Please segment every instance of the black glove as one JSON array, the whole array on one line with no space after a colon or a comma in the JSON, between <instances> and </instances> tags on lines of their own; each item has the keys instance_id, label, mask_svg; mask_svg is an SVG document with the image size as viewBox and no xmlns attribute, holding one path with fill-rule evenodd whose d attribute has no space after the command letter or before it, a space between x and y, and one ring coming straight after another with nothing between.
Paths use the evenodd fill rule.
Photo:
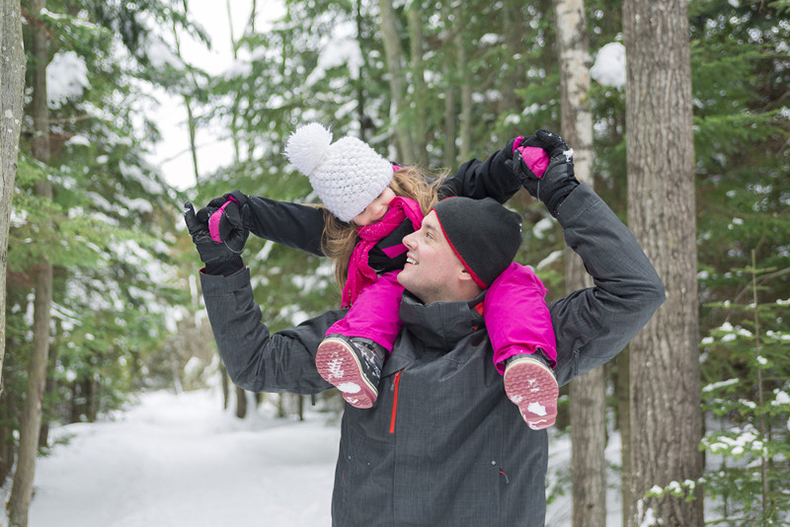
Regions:
<instances>
[{"instance_id":1,"label":"black glove","mask_svg":"<svg viewBox=\"0 0 790 527\"><path fill-rule=\"evenodd\" d=\"M517 175L521 178L524 186L530 194L545 203L550 213L556 217L560 205L568 195L579 185L579 181L575 178L572 158L573 152L559 135L546 130L538 130L534 136L527 137L522 141L521 146L536 147L546 150L550 159L549 164L541 178L537 176L527 165L521 157L521 152L517 149L513 154L513 160L505 163Z\"/></svg>"},{"instance_id":2,"label":"black glove","mask_svg":"<svg viewBox=\"0 0 790 527\"><path fill-rule=\"evenodd\" d=\"M184 218L189 232L202 260L205 264L205 273L210 274L227 276L236 272L244 267L241 253L249 233L249 208L246 204L240 212L233 214L233 223L230 233L225 241L219 243L212 240L208 225L208 219L217 210L211 207L205 207L196 214L191 203L187 202L184 206ZM233 208L238 209L238 205L233 202Z\"/></svg>"},{"instance_id":3,"label":"black glove","mask_svg":"<svg viewBox=\"0 0 790 527\"><path fill-rule=\"evenodd\" d=\"M239 216L241 213L240 207L242 208L249 203L247 196L239 191L235 190L230 193L224 194L223 196L212 199L204 209L214 209L208 217L209 234L214 241L219 243L228 240L228 237L233 235L234 225L238 225L243 222ZM198 218L201 217L202 208L198 213ZM238 206L230 206L235 203Z\"/></svg>"}]
</instances>

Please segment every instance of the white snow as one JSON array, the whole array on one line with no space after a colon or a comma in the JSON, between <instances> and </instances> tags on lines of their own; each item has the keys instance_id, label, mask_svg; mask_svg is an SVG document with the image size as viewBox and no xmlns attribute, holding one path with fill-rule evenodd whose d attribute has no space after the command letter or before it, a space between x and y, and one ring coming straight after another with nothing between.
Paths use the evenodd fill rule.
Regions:
<instances>
[{"instance_id":1,"label":"white snow","mask_svg":"<svg viewBox=\"0 0 790 527\"><path fill-rule=\"evenodd\" d=\"M47 79L47 95L50 108L56 109L63 105L68 99L80 96L89 86L87 66L82 58L75 51L67 51L55 55L47 67L46 73Z\"/></svg>"},{"instance_id":2,"label":"white snow","mask_svg":"<svg viewBox=\"0 0 790 527\"><path fill-rule=\"evenodd\" d=\"M116 418L92 424L73 424L52 430L54 438L71 437L69 444L54 447L53 455L37 460L35 490L29 518L29 527L193 527L225 525L304 527L330 526L330 503L340 428L328 423L329 415L307 411L305 422L267 417L256 413L244 420L235 419L233 410L223 411L220 392L202 391L175 395L164 391L142 395L140 405Z\"/></svg>"},{"instance_id":3,"label":"white snow","mask_svg":"<svg viewBox=\"0 0 790 527\"><path fill-rule=\"evenodd\" d=\"M547 233L553 228L554 222L549 218L543 218L533 225L532 234L538 239L543 239Z\"/></svg>"},{"instance_id":4,"label":"white snow","mask_svg":"<svg viewBox=\"0 0 790 527\"><path fill-rule=\"evenodd\" d=\"M273 418L270 406L241 420L234 417L233 408L224 411L218 389L175 394L166 391L143 394L137 407L93 424L81 423L53 428L51 439L69 438L68 444L55 446L50 456L38 459L33 502L30 510L29 527L214 527L218 525L242 525L250 527L329 527L332 488L340 431L336 419L306 407L305 422ZM567 436L556 438L552 428L550 435L549 485L556 470L565 470L570 464L571 447ZM547 507L547 527L570 527L570 495L560 496ZM609 470L608 526L621 526L619 491L615 488L618 475ZM619 463L619 435L613 434L607 447L607 462ZM8 523L0 511L0 526ZM6 498L10 487L3 489Z\"/></svg>"},{"instance_id":5,"label":"white snow","mask_svg":"<svg viewBox=\"0 0 790 527\"><path fill-rule=\"evenodd\" d=\"M552 264L562 258L564 254L563 250L559 250L553 252L543 260L536 265L536 268L540 270Z\"/></svg>"},{"instance_id":6,"label":"white snow","mask_svg":"<svg viewBox=\"0 0 790 527\"><path fill-rule=\"evenodd\" d=\"M326 75L326 71L334 67L347 64L350 72L350 79L357 79L359 76L359 71L363 63L362 53L356 40L351 37L340 37L327 42L321 51L316 67L307 78L304 83L308 86L312 86Z\"/></svg>"},{"instance_id":7,"label":"white snow","mask_svg":"<svg viewBox=\"0 0 790 527\"><path fill-rule=\"evenodd\" d=\"M709 384L702 388L702 392L705 393L715 390L719 388L725 387L737 384L740 380L737 378L727 380Z\"/></svg>"},{"instance_id":8,"label":"white snow","mask_svg":"<svg viewBox=\"0 0 790 527\"><path fill-rule=\"evenodd\" d=\"M616 42L604 45L598 52L593 65L590 70L591 77L601 85L612 87L619 89L624 89L626 85L626 50L622 43Z\"/></svg>"}]
</instances>

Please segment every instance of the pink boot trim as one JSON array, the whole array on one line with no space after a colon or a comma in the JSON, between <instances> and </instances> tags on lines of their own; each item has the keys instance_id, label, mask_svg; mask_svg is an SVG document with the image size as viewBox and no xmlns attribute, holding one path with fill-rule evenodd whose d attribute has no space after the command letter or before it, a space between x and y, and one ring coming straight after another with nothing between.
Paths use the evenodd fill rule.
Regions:
<instances>
[{"instance_id":1,"label":"pink boot trim","mask_svg":"<svg viewBox=\"0 0 790 527\"><path fill-rule=\"evenodd\" d=\"M337 388L346 402L354 407L364 409L373 407L378 395L377 388L370 384L362 372L362 367L356 355L347 343L340 339L328 337L324 339L317 349L316 360L317 369L322 378Z\"/></svg>"},{"instance_id":2,"label":"pink boot trim","mask_svg":"<svg viewBox=\"0 0 790 527\"><path fill-rule=\"evenodd\" d=\"M558 385L552 371L539 360L529 356L523 356L508 362L504 375L504 388L509 399L518 406L523 419L533 430L541 430L552 426L556 420L559 391Z\"/></svg>"}]
</instances>

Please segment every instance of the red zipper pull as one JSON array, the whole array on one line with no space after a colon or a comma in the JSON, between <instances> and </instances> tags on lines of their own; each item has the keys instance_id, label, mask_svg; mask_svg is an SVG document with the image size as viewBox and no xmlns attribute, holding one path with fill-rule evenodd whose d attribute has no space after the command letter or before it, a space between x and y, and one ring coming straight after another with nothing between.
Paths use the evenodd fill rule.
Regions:
<instances>
[{"instance_id":1,"label":"red zipper pull","mask_svg":"<svg viewBox=\"0 0 790 527\"><path fill-rule=\"evenodd\" d=\"M393 383L393 402L391 418L389 433L393 434L395 430L395 423L396 419L398 398L399 386L400 378L403 370L399 370L395 375Z\"/></svg>"}]
</instances>

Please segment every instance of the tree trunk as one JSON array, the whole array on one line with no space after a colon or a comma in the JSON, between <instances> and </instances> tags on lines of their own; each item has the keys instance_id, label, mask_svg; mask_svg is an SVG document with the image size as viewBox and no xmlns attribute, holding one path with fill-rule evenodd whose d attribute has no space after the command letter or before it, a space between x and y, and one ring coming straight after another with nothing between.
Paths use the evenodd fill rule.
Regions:
<instances>
[{"instance_id":1,"label":"tree trunk","mask_svg":"<svg viewBox=\"0 0 790 527\"><path fill-rule=\"evenodd\" d=\"M187 115L187 123L189 143L194 178L196 185L200 178L199 175L196 140L197 124L193 111L191 101L191 97L184 91L182 97ZM182 52L180 46L180 39L176 20L174 19L172 25L172 30L177 56L182 59ZM191 82L192 86L198 86L194 76L191 72L188 75ZM186 13L188 10L187 1L183 1L183 6Z\"/></svg>"},{"instance_id":2,"label":"tree trunk","mask_svg":"<svg viewBox=\"0 0 790 527\"><path fill-rule=\"evenodd\" d=\"M20 436L17 463L11 494L8 503L10 525L27 527L28 512L32 494L36 459L42 416L42 409L50 340L50 312L52 300L53 269L51 263L45 258L35 266L34 273L35 298L34 303L33 342L28 371L26 395L20 426ZM49 125L46 71L48 61L46 32L38 28L32 28L32 52L37 61L33 77L33 90L32 107L34 126L32 149L33 157L45 164L49 161L50 154ZM36 194L47 201L52 199L52 185L46 178L36 182ZM30 5L31 16L37 16L45 6L45 0L31 0ZM51 220L40 225L43 232L51 230Z\"/></svg>"},{"instance_id":3,"label":"tree trunk","mask_svg":"<svg viewBox=\"0 0 790 527\"><path fill-rule=\"evenodd\" d=\"M3 388L2 376L5 347L5 332L7 249L18 157L18 150L23 110L23 101L26 63L22 37L22 26L19 0L2 0L2 10L0 14L0 87L0 161L0 246L0 394Z\"/></svg>"},{"instance_id":4,"label":"tree trunk","mask_svg":"<svg viewBox=\"0 0 790 527\"><path fill-rule=\"evenodd\" d=\"M276 414L278 418L282 418L285 417L286 413L285 409L284 396L282 393L279 393L277 399L277 414Z\"/></svg>"},{"instance_id":5,"label":"tree trunk","mask_svg":"<svg viewBox=\"0 0 790 527\"><path fill-rule=\"evenodd\" d=\"M220 360L220 367L221 385L223 396L223 409L226 410L228 409L230 400L230 386L229 377L226 369L223 363Z\"/></svg>"},{"instance_id":6,"label":"tree trunk","mask_svg":"<svg viewBox=\"0 0 790 527\"><path fill-rule=\"evenodd\" d=\"M457 157L456 148L457 121L456 98L456 92L454 87L448 83L447 90L445 93L444 124L444 146L443 165L448 169L455 166ZM445 75L449 75L451 68L451 64L445 64Z\"/></svg>"},{"instance_id":7,"label":"tree trunk","mask_svg":"<svg viewBox=\"0 0 790 527\"><path fill-rule=\"evenodd\" d=\"M403 118L407 113L407 102L405 94L403 67L404 60L397 25L396 17L391 0L379 0L382 32L388 71L390 78L390 88L392 101L390 115L394 127L398 151L398 161L404 164L413 164L416 159L412 140L408 126L408 122Z\"/></svg>"},{"instance_id":8,"label":"tree trunk","mask_svg":"<svg viewBox=\"0 0 790 527\"><path fill-rule=\"evenodd\" d=\"M598 527L606 524L606 469L605 452L606 440L605 417L605 368L597 368L570 383L570 412L572 449L573 527ZM556 26L562 96L561 112L562 134L574 151L575 172L578 179L592 186L592 116L587 97L590 86L589 61L589 48L583 0L558 0L555 4ZM580 259L572 250L565 248L565 273L566 291L570 292L593 285Z\"/></svg>"},{"instance_id":9,"label":"tree trunk","mask_svg":"<svg viewBox=\"0 0 790 527\"><path fill-rule=\"evenodd\" d=\"M12 431L8 424L13 422L11 409L14 407L13 402L9 396L8 392L4 392L0 398L0 423L4 423L0 428L0 486L5 486L7 480L11 474L13 468L15 456L15 444Z\"/></svg>"},{"instance_id":10,"label":"tree trunk","mask_svg":"<svg viewBox=\"0 0 790 527\"><path fill-rule=\"evenodd\" d=\"M424 68L423 53L424 45L423 22L418 2L411 2L407 12L409 26L411 63L411 73L413 93L413 134L414 162L424 166L428 166L427 137L427 116L428 112L427 89L424 77Z\"/></svg>"},{"instance_id":11,"label":"tree trunk","mask_svg":"<svg viewBox=\"0 0 790 527\"><path fill-rule=\"evenodd\" d=\"M245 390L239 387L236 387L237 404L236 411L236 416L241 419L245 418L247 413L247 403L246 394Z\"/></svg>"},{"instance_id":12,"label":"tree trunk","mask_svg":"<svg viewBox=\"0 0 790 527\"><path fill-rule=\"evenodd\" d=\"M42 261L35 272L35 298L34 302L33 343L28 371L26 395L20 427L20 436L17 463L11 494L8 504L9 518L12 526L27 526L27 518L32 492L40 430L42 419L43 401L46 381L47 359L50 335L49 327L50 317L49 313L52 300L52 266L46 261Z\"/></svg>"},{"instance_id":13,"label":"tree trunk","mask_svg":"<svg viewBox=\"0 0 790 527\"><path fill-rule=\"evenodd\" d=\"M622 512L621 525L627 526L629 521L629 509L628 505L632 500L631 494L633 475L631 452L632 438L631 440L630 401L630 346L619 354L616 359L617 371L615 391L617 399L618 428L620 432L621 446L621 494Z\"/></svg>"},{"instance_id":14,"label":"tree trunk","mask_svg":"<svg viewBox=\"0 0 790 527\"><path fill-rule=\"evenodd\" d=\"M460 121L460 141L459 156L461 160L465 161L470 158L472 138L473 108L473 92L470 77L472 75L467 72L468 68L468 57L461 31L455 31L455 38L457 54L456 56L457 60L456 69L459 77L461 110ZM462 25L462 10L459 6L456 10L456 25Z\"/></svg>"},{"instance_id":15,"label":"tree trunk","mask_svg":"<svg viewBox=\"0 0 790 527\"><path fill-rule=\"evenodd\" d=\"M96 422L98 416L99 404L99 390L100 386L97 380L92 375L87 384L88 390L86 409L87 420L91 423Z\"/></svg>"},{"instance_id":16,"label":"tree trunk","mask_svg":"<svg viewBox=\"0 0 790 527\"><path fill-rule=\"evenodd\" d=\"M445 58L444 63L444 77L446 80L446 88L444 106L444 148L443 165L448 169L454 167L457 161L456 144L455 142L457 133L457 111L456 84L453 80L453 69L454 57L456 50L455 37L452 33L458 30L454 28L447 32L447 37L443 44L443 50ZM443 17L448 27L453 27L448 6L443 3L442 8Z\"/></svg>"},{"instance_id":17,"label":"tree trunk","mask_svg":"<svg viewBox=\"0 0 790 527\"><path fill-rule=\"evenodd\" d=\"M698 449L703 429L700 406L700 380L698 325L697 260L689 30L686 0L625 0L623 10L624 41L627 51L626 129L629 224L666 285L667 301L630 345L631 404L633 483L629 525L703 526L703 502L700 490L689 491L696 499L669 496L646 498L645 493L655 486L665 488L673 482L699 481L703 470L703 455Z\"/></svg>"},{"instance_id":18,"label":"tree trunk","mask_svg":"<svg viewBox=\"0 0 790 527\"><path fill-rule=\"evenodd\" d=\"M372 128L371 120L366 115L365 75L367 68L367 59L363 54L363 63L366 63L359 70L359 74L357 78L352 80L356 83L357 111L357 120L359 124L359 137L363 142L368 142L368 130ZM362 0L357 0L355 6L355 12L356 32L357 42L361 49L363 49L364 18L362 8Z\"/></svg>"},{"instance_id":19,"label":"tree trunk","mask_svg":"<svg viewBox=\"0 0 790 527\"><path fill-rule=\"evenodd\" d=\"M51 400L56 390L56 382L54 373L55 371L57 359L57 353L56 349L53 345L49 351L49 359L45 384L44 400ZM39 437L39 447L44 448L49 446L49 426L51 415L45 415L42 421Z\"/></svg>"},{"instance_id":20,"label":"tree trunk","mask_svg":"<svg viewBox=\"0 0 790 527\"><path fill-rule=\"evenodd\" d=\"M524 85L524 81L526 77L527 61L512 60L506 73L498 82L496 88L500 95L498 112L500 115L511 116L522 115L523 107L516 92L517 87ZM526 49L524 38L525 28L521 13L522 7L521 3L513 2L503 8L502 32L505 46L513 55L525 53ZM518 134L533 133L535 130L524 130L521 117L518 126L512 131Z\"/></svg>"}]
</instances>

